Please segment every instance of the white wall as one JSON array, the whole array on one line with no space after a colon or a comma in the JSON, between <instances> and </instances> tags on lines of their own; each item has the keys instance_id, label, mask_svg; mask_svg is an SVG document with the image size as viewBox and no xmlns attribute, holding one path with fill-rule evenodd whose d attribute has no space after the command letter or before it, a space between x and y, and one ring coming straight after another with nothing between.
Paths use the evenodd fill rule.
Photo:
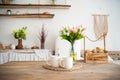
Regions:
<instances>
[{"instance_id":1,"label":"white wall","mask_svg":"<svg viewBox=\"0 0 120 80\"><path fill-rule=\"evenodd\" d=\"M47 12L54 13L55 15L53 19L29 18L10 18L0 17L0 43L1 41L4 45L8 45L12 43L13 43L17 44L17 40L15 39L14 38L12 34L11 34L14 29L18 29L24 26L28 26L28 31L27 40L24 40L23 43L24 46L27 45L31 46L36 45L38 45L39 46L38 34L41 27L43 23L47 24L45 26L48 31L48 33L45 47L48 49L53 50L55 49L55 41L56 39L59 35L59 30L65 25L75 26L83 24L81 25L83 25L87 28L86 33L90 38L95 39L93 29L93 18L92 14L97 14L101 13L104 14L108 14L110 15L108 19L109 21L109 30L107 38L107 50L120 50L120 44L119 46L120 36L117 34L120 34L120 23L119 25L120 18L119 13L120 15L120 8L119 10L120 4L120 0L66 0L68 5L69 3L71 6L71 8L69 9L39 9L40 12L49 11ZM11 9L13 13L19 11L19 13L33 13L38 12L38 9ZM38 0L15 0L11 3L29 3L31 4L32 2L37 4L38 2ZM101 46L104 44L100 44L103 42L98 42L94 44L90 42L87 42L87 48L92 48L96 46ZM64 4L64 0L57 0L57 4ZM40 3L49 3L49 0L40 0ZM6 11L6 9L0 9L0 13L5 13Z\"/></svg>"}]
</instances>

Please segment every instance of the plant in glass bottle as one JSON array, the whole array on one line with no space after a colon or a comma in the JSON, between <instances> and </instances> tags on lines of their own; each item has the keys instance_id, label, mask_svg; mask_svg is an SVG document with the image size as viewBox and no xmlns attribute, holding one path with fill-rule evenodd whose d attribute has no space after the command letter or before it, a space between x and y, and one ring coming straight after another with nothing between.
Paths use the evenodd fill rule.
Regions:
<instances>
[{"instance_id":1,"label":"plant in glass bottle","mask_svg":"<svg viewBox=\"0 0 120 80\"><path fill-rule=\"evenodd\" d=\"M74 46L75 40L78 40L84 38L84 35L83 35L85 28L84 28L81 26L73 27L71 28L67 26L65 26L60 32L61 34L59 35L63 38L61 39L64 39L70 42L71 44L71 51L70 55L73 59L74 63L76 60L76 53L74 51Z\"/></svg>"},{"instance_id":2,"label":"plant in glass bottle","mask_svg":"<svg viewBox=\"0 0 120 80\"><path fill-rule=\"evenodd\" d=\"M56 0L51 0L51 3L54 4L55 4Z\"/></svg>"}]
</instances>

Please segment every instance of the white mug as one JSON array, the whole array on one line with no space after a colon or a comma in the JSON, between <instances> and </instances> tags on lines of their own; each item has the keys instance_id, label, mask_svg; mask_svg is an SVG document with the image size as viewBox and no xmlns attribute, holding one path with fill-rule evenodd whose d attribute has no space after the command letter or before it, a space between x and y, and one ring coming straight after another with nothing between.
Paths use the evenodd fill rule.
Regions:
<instances>
[{"instance_id":1,"label":"white mug","mask_svg":"<svg viewBox=\"0 0 120 80\"><path fill-rule=\"evenodd\" d=\"M72 57L63 57L63 60L61 60L60 66L64 68L69 69L73 67L73 61Z\"/></svg>"},{"instance_id":2,"label":"white mug","mask_svg":"<svg viewBox=\"0 0 120 80\"><path fill-rule=\"evenodd\" d=\"M47 64L53 67L59 67L60 61L60 57L58 56L52 56L51 55L50 60L47 61Z\"/></svg>"}]
</instances>

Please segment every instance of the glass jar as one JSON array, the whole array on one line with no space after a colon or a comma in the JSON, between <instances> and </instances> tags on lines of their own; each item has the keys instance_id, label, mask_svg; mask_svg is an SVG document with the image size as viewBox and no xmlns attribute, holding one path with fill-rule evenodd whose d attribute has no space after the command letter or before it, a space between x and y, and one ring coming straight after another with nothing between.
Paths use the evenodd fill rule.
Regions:
<instances>
[{"instance_id":1,"label":"glass jar","mask_svg":"<svg viewBox=\"0 0 120 80\"><path fill-rule=\"evenodd\" d=\"M7 14L10 15L12 14L12 11L11 10L7 10Z\"/></svg>"},{"instance_id":2,"label":"glass jar","mask_svg":"<svg viewBox=\"0 0 120 80\"><path fill-rule=\"evenodd\" d=\"M51 4L53 4L54 5L56 1L57 0L51 0Z\"/></svg>"}]
</instances>

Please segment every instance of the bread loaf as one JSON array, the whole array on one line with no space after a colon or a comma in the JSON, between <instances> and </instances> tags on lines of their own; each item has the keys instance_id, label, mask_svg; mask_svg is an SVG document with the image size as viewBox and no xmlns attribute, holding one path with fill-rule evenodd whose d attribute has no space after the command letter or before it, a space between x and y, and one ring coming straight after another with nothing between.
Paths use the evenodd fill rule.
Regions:
<instances>
[{"instance_id":1,"label":"bread loaf","mask_svg":"<svg viewBox=\"0 0 120 80\"><path fill-rule=\"evenodd\" d=\"M39 47L37 46L32 46L31 50L32 49L39 49Z\"/></svg>"}]
</instances>

